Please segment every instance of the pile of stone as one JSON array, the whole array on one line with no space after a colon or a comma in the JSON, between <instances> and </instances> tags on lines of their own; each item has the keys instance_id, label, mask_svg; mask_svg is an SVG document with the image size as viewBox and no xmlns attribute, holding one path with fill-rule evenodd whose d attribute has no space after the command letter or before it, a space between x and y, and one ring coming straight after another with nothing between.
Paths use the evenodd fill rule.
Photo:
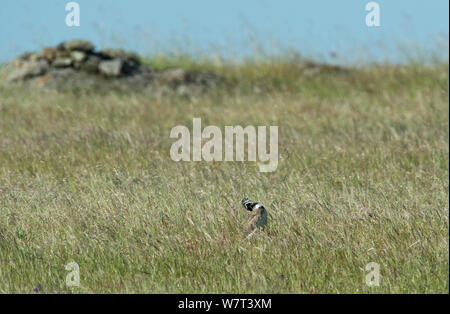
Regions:
<instances>
[{"instance_id":1,"label":"pile of stone","mask_svg":"<svg viewBox=\"0 0 450 314\"><path fill-rule=\"evenodd\" d=\"M203 91L222 82L221 78L211 73L184 70L179 68L155 71L150 67L142 64L139 57L135 54L117 50L106 49L101 51L96 51L92 43L82 40L73 40L59 44L55 47L44 47L40 53L25 53L6 65L0 73L0 80L9 83L23 83L40 86L54 87L58 89L95 89L149 90L153 92L159 89L171 89L183 93L190 93L194 91Z\"/></svg>"}]
</instances>

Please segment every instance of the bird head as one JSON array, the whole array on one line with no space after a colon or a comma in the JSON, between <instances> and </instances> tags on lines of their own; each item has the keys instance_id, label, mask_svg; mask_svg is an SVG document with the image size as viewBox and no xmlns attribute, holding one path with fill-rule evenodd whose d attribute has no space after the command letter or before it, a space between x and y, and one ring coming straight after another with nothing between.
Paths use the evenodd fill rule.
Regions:
<instances>
[{"instance_id":1,"label":"bird head","mask_svg":"<svg viewBox=\"0 0 450 314\"><path fill-rule=\"evenodd\" d=\"M252 201L248 200L248 198L244 198L242 201L242 203L243 207L249 211L252 211L255 206L256 205L259 203Z\"/></svg>"}]
</instances>

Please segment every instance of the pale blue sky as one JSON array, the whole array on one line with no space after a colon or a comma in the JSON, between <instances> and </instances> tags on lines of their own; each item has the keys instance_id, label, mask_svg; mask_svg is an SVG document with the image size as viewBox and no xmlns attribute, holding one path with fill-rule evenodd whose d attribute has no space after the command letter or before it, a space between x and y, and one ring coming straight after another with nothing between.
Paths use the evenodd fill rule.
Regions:
<instances>
[{"instance_id":1,"label":"pale blue sky","mask_svg":"<svg viewBox=\"0 0 450 314\"><path fill-rule=\"evenodd\" d=\"M274 53L288 49L294 49L308 56L313 55L329 59L332 52L336 54L338 61L373 60L389 59L393 61L401 61L405 50L411 55L437 53L448 59L449 0L378 0L380 7L381 28L370 28L365 25L365 6L368 0L221 0L167 0L163 1L143 0L78 0L81 10L81 27L69 27L65 26L67 0L1 0L0 5L0 62L6 62L24 51L35 50L73 38L89 39L98 47L119 47L145 54L151 54L166 51L184 50L195 53L200 51L209 55L217 53L228 57L232 56L245 57L255 53L256 44L262 45L267 52Z\"/></svg>"}]
</instances>

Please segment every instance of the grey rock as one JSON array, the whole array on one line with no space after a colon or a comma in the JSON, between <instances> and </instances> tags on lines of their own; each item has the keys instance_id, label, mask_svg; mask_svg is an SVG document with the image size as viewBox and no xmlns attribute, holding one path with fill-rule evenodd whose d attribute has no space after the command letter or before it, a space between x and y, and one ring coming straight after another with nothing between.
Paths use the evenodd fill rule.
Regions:
<instances>
[{"instance_id":1,"label":"grey rock","mask_svg":"<svg viewBox=\"0 0 450 314\"><path fill-rule=\"evenodd\" d=\"M101 61L99 64L99 71L104 75L110 77L117 77L121 75L122 74L122 70L124 63L121 59L113 59L115 60L111 60Z\"/></svg>"},{"instance_id":2,"label":"grey rock","mask_svg":"<svg viewBox=\"0 0 450 314\"><path fill-rule=\"evenodd\" d=\"M222 82L223 82L222 78L214 74L207 72L190 71L180 68L175 68L162 71L157 75L157 83L161 85L167 85L176 88L183 85L197 86L205 88L212 87L216 86Z\"/></svg>"},{"instance_id":3,"label":"grey rock","mask_svg":"<svg viewBox=\"0 0 450 314\"><path fill-rule=\"evenodd\" d=\"M71 51L70 54L71 57L74 62L82 62L87 58L87 54L85 52L76 50L75 51Z\"/></svg>"},{"instance_id":4,"label":"grey rock","mask_svg":"<svg viewBox=\"0 0 450 314\"><path fill-rule=\"evenodd\" d=\"M70 58L57 58L53 61L52 66L56 68L70 67L72 64L72 59Z\"/></svg>"},{"instance_id":5,"label":"grey rock","mask_svg":"<svg viewBox=\"0 0 450 314\"><path fill-rule=\"evenodd\" d=\"M66 68L52 68L48 73L51 77L45 84L46 86L62 91L77 90L95 88L96 84L100 83L98 77L89 74L85 72L79 71L71 67Z\"/></svg>"},{"instance_id":6,"label":"grey rock","mask_svg":"<svg viewBox=\"0 0 450 314\"><path fill-rule=\"evenodd\" d=\"M57 54L57 50L55 48L49 47L44 47L42 51L42 56L50 62L51 62L56 58Z\"/></svg>"},{"instance_id":7,"label":"grey rock","mask_svg":"<svg viewBox=\"0 0 450 314\"><path fill-rule=\"evenodd\" d=\"M92 52L94 49L94 45L88 41L82 40L70 40L72 41L65 42L63 45L63 46L66 50L73 51L75 50L87 52Z\"/></svg>"},{"instance_id":8,"label":"grey rock","mask_svg":"<svg viewBox=\"0 0 450 314\"><path fill-rule=\"evenodd\" d=\"M185 70L181 68L175 68L173 69L168 69L163 71L159 73L157 79L160 84L178 85L186 81L187 81L188 75L188 71Z\"/></svg>"},{"instance_id":9,"label":"grey rock","mask_svg":"<svg viewBox=\"0 0 450 314\"><path fill-rule=\"evenodd\" d=\"M107 59L121 59L124 61L132 61L135 63L140 64L140 57L133 53L127 52L121 49L105 49L98 53L104 58Z\"/></svg>"},{"instance_id":10,"label":"grey rock","mask_svg":"<svg viewBox=\"0 0 450 314\"><path fill-rule=\"evenodd\" d=\"M7 78L8 81L12 81L23 80L44 74L48 71L49 67L47 60L42 60L24 62L20 67L17 67L10 72Z\"/></svg>"},{"instance_id":11,"label":"grey rock","mask_svg":"<svg viewBox=\"0 0 450 314\"><path fill-rule=\"evenodd\" d=\"M93 74L98 72L99 65L101 61L101 58L95 55L89 55L86 60L86 61L79 65L80 70L82 70Z\"/></svg>"},{"instance_id":12,"label":"grey rock","mask_svg":"<svg viewBox=\"0 0 450 314\"><path fill-rule=\"evenodd\" d=\"M100 56L100 57L105 60L118 59L122 60L123 63L121 71L122 75L131 75L137 73L138 70L141 64L139 56L133 53L127 52L121 49L106 49L101 51L96 55Z\"/></svg>"},{"instance_id":13,"label":"grey rock","mask_svg":"<svg viewBox=\"0 0 450 314\"><path fill-rule=\"evenodd\" d=\"M39 60L43 60L45 58L42 55L35 53L31 55L29 59L30 62L35 62Z\"/></svg>"},{"instance_id":14,"label":"grey rock","mask_svg":"<svg viewBox=\"0 0 450 314\"><path fill-rule=\"evenodd\" d=\"M63 58L70 58L71 56L71 52L67 50L56 50L56 57Z\"/></svg>"}]
</instances>

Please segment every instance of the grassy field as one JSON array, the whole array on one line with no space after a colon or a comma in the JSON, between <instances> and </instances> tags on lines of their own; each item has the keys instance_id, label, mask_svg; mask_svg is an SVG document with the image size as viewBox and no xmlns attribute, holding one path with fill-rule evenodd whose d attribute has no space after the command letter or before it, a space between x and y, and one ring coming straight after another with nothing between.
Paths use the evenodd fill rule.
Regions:
<instances>
[{"instance_id":1,"label":"grassy field","mask_svg":"<svg viewBox=\"0 0 450 314\"><path fill-rule=\"evenodd\" d=\"M153 59L147 63L162 66L180 64L190 68L207 69L223 75L232 83L229 89L187 98L174 95L161 98L150 98L140 95L82 93L78 94L0 87L0 293L34 293L32 289L41 284L40 293L442 293L449 293L449 64L370 65L356 69L325 68L319 71L306 71L293 60L277 60L228 64L180 59L176 61ZM179 124L191 127L193 117L200 117L204 125L266 125L279 125L279 165L274 173L261 173L254 162L173 162L168 153L174 140L169 138L170 129ZM245 240L241 228L248 214L239 203L244 196L261 202L270 212L268 231ZM380 264L380 287L370 287L365 284L366 265L371 262ZM65 264L75 261L79 266L80 287L67 287Z\"/></svg>"}]
</instances>

